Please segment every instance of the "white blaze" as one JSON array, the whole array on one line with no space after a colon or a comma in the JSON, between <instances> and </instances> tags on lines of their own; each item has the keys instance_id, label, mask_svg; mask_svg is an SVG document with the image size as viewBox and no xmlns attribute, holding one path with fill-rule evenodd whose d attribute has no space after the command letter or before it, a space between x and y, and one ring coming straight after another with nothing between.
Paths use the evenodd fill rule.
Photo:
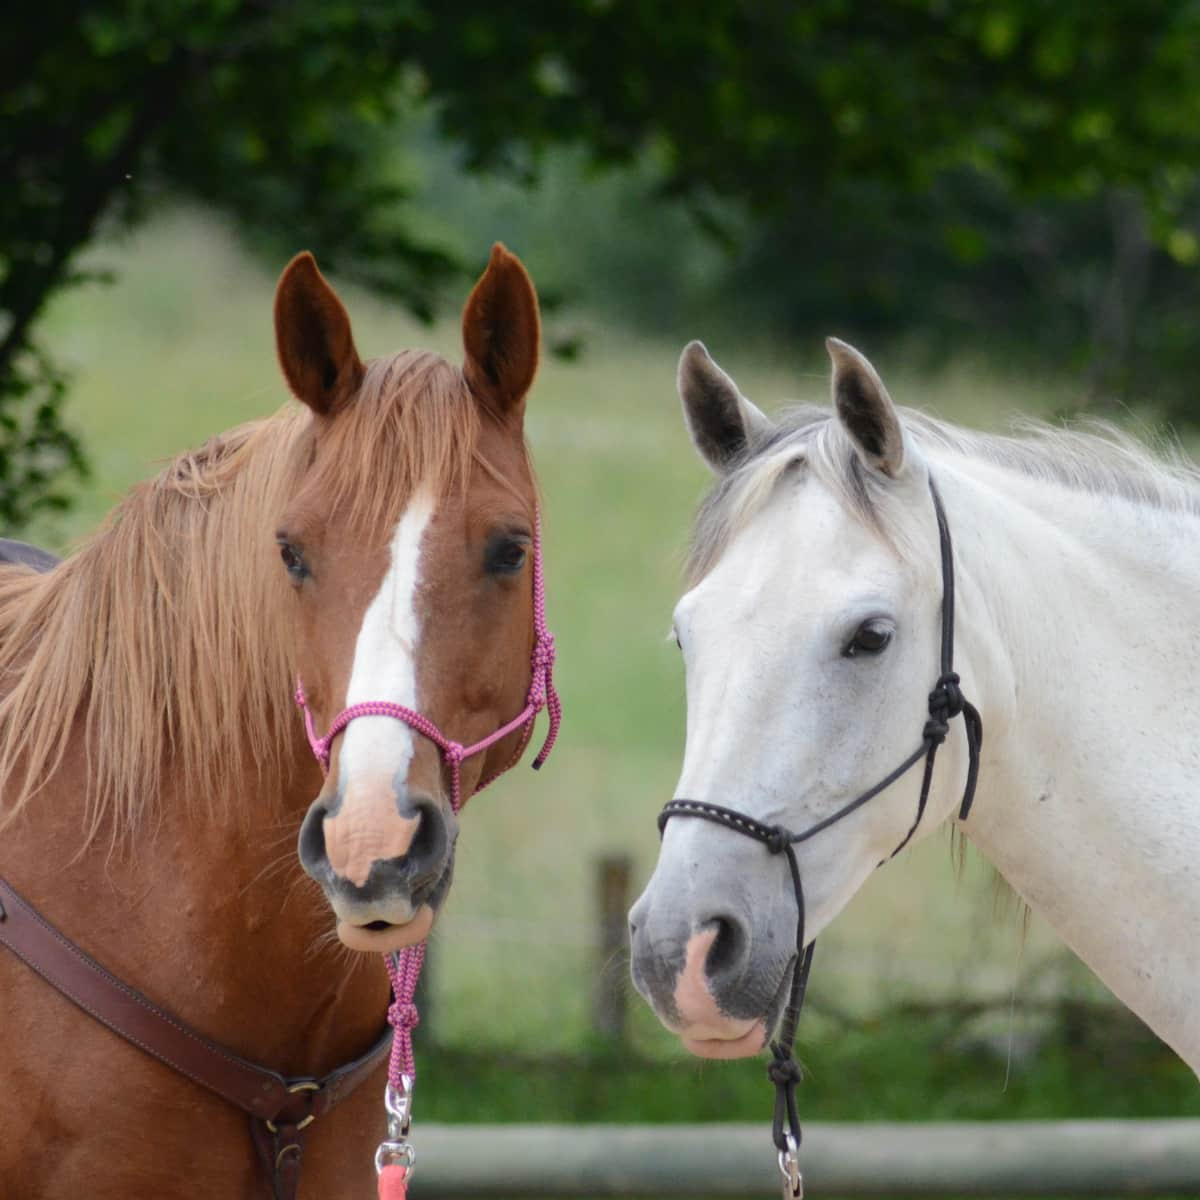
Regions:
<instances>
[{"instance_id":1,"label":"white blaze","mask_svg":"<svg viewBox=\"0 0 1200 1200\"><path fill-rule=\"evenodd\" d=\"M347 707L371 701L385 701L417 709L416 654L420 631L416 606L422 538L435 508L431 497L423 491L414 496L397 525L390 545L391 561L378 592L366 610L356 643L352 671L345 702ZM406 774L413 755L415 733L396 718L366 716L352 720L342 735L339 770L343 787L358 773L390 782Z\"/></svg>"}]
</instances>

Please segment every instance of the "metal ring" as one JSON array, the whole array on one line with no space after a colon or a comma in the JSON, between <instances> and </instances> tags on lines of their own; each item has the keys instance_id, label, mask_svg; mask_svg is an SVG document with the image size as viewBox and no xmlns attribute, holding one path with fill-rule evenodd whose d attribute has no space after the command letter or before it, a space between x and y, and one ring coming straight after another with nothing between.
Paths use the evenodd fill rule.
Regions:
<instances>
[{"instance_id":1,"label":"metal ring","mask_svg":"<svg viewBox=\"0 0 1200 1200\"><path fill-rule=\"evenodd\" d=\"M287 1087L287 1094L297 1094L303 1092L320 1092L323 1085L316 1081L304 1080ZM305 1129L315 1121L316 1114L310 1113L295 1125L295 1131L299 1132ZM264 1121L269 1131L274 1134L278 1133L279 1129L273 1120L268 1119Z\"/></svg>"},{"instance_id":2,"label":"metal ring","mask_svg":"<svg viewBox=\"0 0 1200 1200\"><path fill-rule=\"evenodd\" d=\"M411 1143L404 1141L384 1141L378 1146L375 1156L375 1167L377 1174L381 1174L385 1167L396 1165L404 1167L408 1172L412 1172L416 1159L415 1150Z\"/></svg>"},{"instance_id":3,"label":"metal ring","mask_svg":"<svg viewBox=\"0 0 1200 1200\"><path fill-rule=\"evenodd\" d=\"M275 1169L277 1173L280 1170L283 1159L290 1152L295 1151L298 1158L302 1152L300 1144L292 1143L280 1150L275 1161Z\"/></svg>"},{"instance_id":4,"label":"metal ring","mask_svg":"<svg viewBox=\"0 0 1200 1200\"><path fill-rule=\"evenodd\" d=\"M316 1119L316 1115L311 1113L294 1126L294 1132L298 1132L302 1131L311 1125ZM271 1133L276 1134L280 1131L278 1127L272 1120L266 1120L265 1125Z\"/></svg>"}]
</instances>

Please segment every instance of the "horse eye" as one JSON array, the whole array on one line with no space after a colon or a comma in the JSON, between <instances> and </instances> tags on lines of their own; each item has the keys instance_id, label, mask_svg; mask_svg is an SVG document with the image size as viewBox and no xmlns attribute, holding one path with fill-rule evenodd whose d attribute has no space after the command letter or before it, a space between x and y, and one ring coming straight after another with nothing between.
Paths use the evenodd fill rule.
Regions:
<instances>
[{"instance_id":1,"label":"horse eye","mask_svg":"<svg viewBox=\"0 0 1200 1200\"><path fill-rule=\"evenodd\" d=\"M485 569L489 574L502 575L513 575L519 572L525 563L527 555L526 545L513 537L503 536L490 540L485 550Z\"/></svg>"},{"instance_id":2,"label":"horse eye","mask_svg":"<svg viewBox=\"0 0 1200 1200\"><path fill-rule=\"evenodd\" d=\"M893 628L887 623L878 619L863 622L843 651L844 657L855 657L859 655L878 655L890 644L894 634Z\"/></svg>"},{"instance_id":3,"label":"horse eye","mask_svg":"<svg viewBox=\"0 0 1200 1200\"><path fill-rule=\"evenodd\" d=\"M296 582L300 582L309 574L300 553L293 545L286 541L280 539L279 546L281 559L289 575Z\"/></svg>"}]
</instances>

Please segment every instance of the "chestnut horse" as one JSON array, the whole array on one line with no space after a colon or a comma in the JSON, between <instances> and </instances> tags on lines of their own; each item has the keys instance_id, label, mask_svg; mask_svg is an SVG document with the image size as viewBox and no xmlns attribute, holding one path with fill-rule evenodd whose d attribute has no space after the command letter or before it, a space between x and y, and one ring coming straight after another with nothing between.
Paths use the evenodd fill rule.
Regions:
<instances>
[{"instance_id":1,"label":"chestnut horse","mask_svg":"<svg viewBox=\"0 0 1200 1200\"><path fill-rule=\"evenodd\" d=\"M538 363L537 297L521 263L499 245L463 311L464 366L421 350L360 362L344 308L308 254L293 260L280 279L274 310L282 374L301 406L217 437L132 491L93 540L49 572L6 564L0 579L0 875L42 915L119 978L233 1052L287 1074L319 1076L368 1049L381 1033L390 990L379 955L348 955L331 931L331 900L343 942L359 950L391 950L423 937L450 884L457 827L438 750L399 721L365 717L336 741L324 779L292 702L298 670L318 727L361 698L412 706L465 743L487 736L522 710L530 678L536 490L523 436L523 406ZM113 1035L0 946L0 1193L5 1199L256 1198L267 1194L242 1113ZM383 1132L381 1072L310 1130L300 1197L369 1196L373 1187L372 1154ZM519 730L461 766L463 795L509 764L524 744ZM304 883L292 846L311 803L301 855L326 892Z\"/></svg>"}]
</instances>

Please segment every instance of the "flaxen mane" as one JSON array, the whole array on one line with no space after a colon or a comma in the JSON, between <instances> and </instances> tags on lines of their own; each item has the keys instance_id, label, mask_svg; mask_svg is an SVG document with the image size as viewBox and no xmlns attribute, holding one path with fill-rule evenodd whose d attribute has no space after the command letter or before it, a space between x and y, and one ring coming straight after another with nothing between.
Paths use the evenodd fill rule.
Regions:
<instances>
[{"instance_id":1,"label":"flaxen mane","mask_svg":"<svg viewBox=\"0 0 1200 1200\"><path fill-rule=\"evenodd\" d=\"M1014 435L994 435L965 430L915 410L898 409L905 431L919 449L979 459L1034 478L1080 491L1111 496L1171 512L1200 515L1200 470L1174 446L1161 446L1156 452L1110 424L1095 421L1086 429L1065 430L1027 421ZM889 489L865 471L846 434L829 409L806 405L786 412L768 435L749 447L717 483L701 505L694 524L687 570L688 581L695 583L711 569L732 537L763 507L779 480L799 460L838 496L851 514L897 540L904 540L900 521L889 519Z\"/></svg>"},{"instance_id":2,"label":"flaxen mane","mask_svg":"<svg viewBox=\"0 0 1200 1200\"><path fill-rule=\"evenodd\" d=\"M296 671L289 646L291 598L274 539L277 522L310 466L312 416L297 405L272 418L235 429L174 460L154 479L133 489L91 541L47 575L16 567L0 569L0 826L12 820L64 762L74 733L85 733L91 838L111 816L112 836L133 830L154 806L167 770L189 785L182 791L224 814L233 799L257 804L287 772L296 719L291 696ZM406 351L370 363L358 399L326 431L325 477L316 481L330 506L347 504L370 528L393 523L418 482L442 492L467 477L477 443L478 415L460 370L428 351Z\"/></svg>"}]
</instances>

